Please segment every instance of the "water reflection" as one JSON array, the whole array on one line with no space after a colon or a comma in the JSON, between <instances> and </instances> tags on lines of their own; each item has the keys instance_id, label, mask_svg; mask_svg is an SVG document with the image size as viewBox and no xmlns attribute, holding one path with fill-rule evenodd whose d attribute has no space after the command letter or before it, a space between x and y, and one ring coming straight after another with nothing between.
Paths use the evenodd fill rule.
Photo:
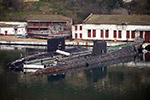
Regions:
<instances>
[{"instance_id":1,"label":"water reflection","mask_svg":"<svg viewBox=\"0 0 150 100\"><path fill-rule=\"evenodd\" d=\"M145 52L147 53L144 53L141 59L141 60L150 62L150 52Z\"/></svg>"},{"instance_id":2,"label":"water reflection","mask_svg":"<svg viewBox=\"0 0 150 100\"><path fill-rule=\"evenodd\" d=\"M98 80L105 78L107 74L107 66L103 66L105 67L96 68L92 69L93 75L93 80L94 82L98 82Z\"/></svg>"},{"instance_id":3,"label":"water reflection","mask_svg":"<svg viewBox=\"0 0 150 100\"><path fill-rule=\"evenodd\" d=\"M61 74L63 75L47 75L48 79L48 82L51 82L59 80L65 79L65 74Z\"/></svg>"},{"instance_id":4,"label":"water reflection","mask_svg":"<svg viewBox=\"0 0 150 100\"><path fill-rule=\"evenodd\" d=\"M0 50L0 100L36 100L93 100L101 100L99 99L106 100L127 100L149 100L150 96L149 94L150 92L150 70L149 65L150 67L149 61L146 61L148 63L147 67L138 67L141 62L140 60L141 58L142 57L136 58L134 56L122 59L106 62L102 64L96 65L91 66L87 68L83 68L67 71L69 72L63 72L64 74L53 75L33 76L29 74L25 74L22 72L13 72L8 69L8 65L6 64L16 59L20 58L20 53L24 54L22 56L27 55L26 51L18 50L7 50L9 51L4 50ZM129 66L127 65L132 62L137 63L136 67L132 67L132 65ZM145 62L145 61L142 61L142 63Z\"/></svg>"}]
</instances>

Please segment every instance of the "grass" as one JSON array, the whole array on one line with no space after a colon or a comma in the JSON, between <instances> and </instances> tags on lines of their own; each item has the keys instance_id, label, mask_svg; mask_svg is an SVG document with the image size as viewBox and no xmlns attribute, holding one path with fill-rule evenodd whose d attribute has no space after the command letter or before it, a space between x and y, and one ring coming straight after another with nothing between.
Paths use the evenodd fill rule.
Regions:
<instances>
[{"instance_id":1,"label":"grass","mask_svg":"<svg viewBox=\"0 0 150 100\"><path fill-rule=\"evenodd\" d=\"M117 7L119 6L117 5L111 5L117 2L120 6L120 3L116 1L110 0L112 1L107 0L104 2L98 1L100 0L96 0L93 2L92 0L86 1L86 0L75 2L68 0L60 0L46 1L48 0L42 1L41 0L38 2L27 2L22 4L24 5L18 6L18 8L15 6L14 8L8 7L7 9L2 6L0 6L0 10L4 12L5 14L5 16L1 14L0 15L0 20L10 20L10 21L15 19L19 21L19 20L23 20L24 18L30 14L42 14L44 12L46 14L54 14L56 13L61 15L68 16L68 17L76 19L75 22L82 22L84 18L91 13L95 13L100 14L102 13L101 9L102 11L104 9L104 12L108 13L108 9L109 7L112 11L112 8ZM138 10L138 13L146 13L144 14L150 13L149 9L147 8L150 8L148 4L147 6L138 7L138 9L136 9L133 6L131 10L135 10L134 12L136 12L136 10ZM21 12L16 12L16 8ZM12 16L8 15L10 14L14 14ZM20 7L22 8L20 9L19 7ZM103 8L107 8L107 9L105 9ZM17 14L18 16L18 17L16 16ZM14 10L9 10L12 9ZM112 7L113 6L115 7ZM12 18L13 17L15 18Z\"/></svg>"}]
</instances>

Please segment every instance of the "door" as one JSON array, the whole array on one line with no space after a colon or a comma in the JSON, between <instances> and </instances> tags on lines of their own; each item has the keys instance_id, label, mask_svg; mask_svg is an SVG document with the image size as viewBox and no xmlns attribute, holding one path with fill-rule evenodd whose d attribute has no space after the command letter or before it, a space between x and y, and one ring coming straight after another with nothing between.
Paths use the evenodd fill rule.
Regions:
<instances>
[{"instance_id":1,"label":"door","mask_svg":"<svg viewBox=\"0 0 150 100\"><path fill-rule=\"evenodd\" d=\"M96 30L93 30L93 37L96 37Z\"/></svg>"},{"instance_id":2,"label":"door","mask_svg":"<svg viewBox=\"0 0 150 100\"><path fill-rule=\"evenodd\" d=\"M127 31L126 34L126 38L129 39L130 37L130 31Z\"/></svg>"},{"instance_id":3,"label":"door","mask_svg":"<svg viewBox=\"0 0 150 100\"><path fill-rule=\"evenodd\" d=\"M150 31L145 31L145 42L150 42Z\"/></svg>"},{"instance_id":4,"label":"door","mask_svg":"<svg viewBox=\"0 0 150 100\"><path fill-rule=\"evenodd\" d=\"M17 28L14 28L15 32L14 31L15 35L17 35L18 31L17 33Z\"/></svg>"},{"instance_id":5,"label":"door","mask_svg":"<svg viewBox=\"0 0 150 100\"><path fill-rule=\"evenodd\" d=\"M90 39L91 35L91 30L88 30L88 36Z\"/></svg>"},{"instance_id":6,"label":"door","mask_svg":"<svg viewBox=\"0 0 150 100\"><path fill-rule=\"evenodd\" d=\"M8 31L5 31L5 35L9 34L8 33Z\"/></svg>"},{"instance_id":7,"label":"door","mask_svg":"<svg viewBox=\"0 0 150 100\"><path fill-rule=\"evenodd\" d=\"M105 35L106 38L109 38L109 30L106 30Z\"/></svg>"},{"instance_id":8,"label":"door","mask_svg":"<svg viewBox=\"0 0 150 100\"><path fill-rule=\"evenodd\" d=\"M114 31L114 39L118 38L117 37L117 33L115 29Z\"/></svg>"},{"instance_id":9,"label":"door","mask_svg":"<svg viewBox=\"0 0 150 100\"><path fill-rule=\"evenodd\" d=\"M101 30L101 38L103 38L103 30Z\"/></svg>"},{"instance_id":10,"label":"door","mask_svg":"<svg viewBox=\"0 0 150 100\"><path fill-rule=\"evenodd\" d=\"M150 61L150 53L146 53L145 56L145 61Z\"/></svg>"},{"instance_id":11,"label":"door","mask_svg":"<svg viewBox=\"0 0 150 100\"><path fill-rule=\"evenodd\" d=\"M122 38L122 32L120 31L119 30L118 35L119 33L118 38Z\"/></svg>"},{"instance_id":12,"label":"door","mask_svg":"<svg viewBox=\"0 0 150 100\"><path fill-rule=\"evenodd\" d=\"M82 40L82 33L80 33L80 37Z\"/></svg>"},{"instance_id":13,"label":"door","mask_svg":"<svg viewBox=\"0 0 150 100\"><path fill-rule=\"evenodd\" d=\"M140 31L140 38L143 38L143 31Z\"/></svg>"},{"instance_id":14,"label":"door","mask_svg":"<svg viewBox=\"0 0 150 100\"><path fill-rule=\"evenodd\" d=\"M77 39L77 33L75 33L75 39Z\"/></svg>"}]
</instances>

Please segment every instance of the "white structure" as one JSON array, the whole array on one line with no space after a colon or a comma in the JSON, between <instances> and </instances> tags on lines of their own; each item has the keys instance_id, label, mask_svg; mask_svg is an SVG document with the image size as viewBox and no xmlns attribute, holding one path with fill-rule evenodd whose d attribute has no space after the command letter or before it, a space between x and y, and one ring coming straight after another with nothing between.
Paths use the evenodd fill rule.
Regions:
<instances>
[{"instance_id":1,"label":"white structure","mask_svg":"<svg viewBox=\"0 0 150 100\"><path fill-rule=\"evenodd\" d=\"M105 40L122 41L133 41L137 38L142 38L146 41L144 42L150 42L150 16L146 15L102 15L90 14L83 22L83 24L77 24L72 26L72 38L75 39L92 40Z\"/></svg>"},{"instance_id":2,"label":"white structure","mask_svg":"<svg viewBox=\"0 0 150 100\"><path fill-rule=\"evenodd\" d=\"M62 54L66 56L69 56L72 55L68 52L67 52L60 50L56 50L56 53Z\"/></svg>"},{"instance_id":3,"label":"white structure","mask_svg":"<svg viewBox=\"0 0 150 100\"><path fill-rule=\"evenodd\" d=\"M34 2L39 1L41 0L24 0L24 2Z\"/></svg>"},{"instance_id":4,"label":"white structure","mask_svg":"<svg viewBox=\"0 0 150 100\"><path fill-rule=\"evenodd\" d=\"M26 33L26 27L27 23L25 22L0 22L0 34L3 35L25 35Z\"/></svg>"},{"instance_id":5,"label":"white structure","mask_svg":"<svg viewBox=\"0 0 150 100\"><path fill-rule=\"evenodd\" d=\"M132 2L134 0L123 0L123 2L128 3Z\"/></svg>"}]
</instances>

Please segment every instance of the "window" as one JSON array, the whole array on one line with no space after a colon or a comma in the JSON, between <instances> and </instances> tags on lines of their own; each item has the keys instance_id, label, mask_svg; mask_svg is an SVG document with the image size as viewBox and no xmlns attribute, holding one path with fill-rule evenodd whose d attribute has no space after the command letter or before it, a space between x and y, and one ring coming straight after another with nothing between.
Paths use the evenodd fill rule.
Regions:
<instances>
[{"instance_id":1,"label":"window","mask_svg":"<svg viewBox=\"0 0 150 100\"><path fill-rule=\"evenodd\" d=\"M51 26L53 26L53 22L51 22Z\"/></svg>"},{"instance_id":2,"label":"window","mask_svg":"<svg viewBox=\"0 0 150 100\"><path fill-rule=\"evenodd\" d=\"M119 30L118 34L118 38L122 38L122 32Z\"/></svg>"},{"instance_id":3,"label":"window","mask_svg":"<svg viewBox=\"0 0 150 100\"><path fill-rule=\"evenodd\" d=\"M82 26L80 26L80 30L82 30Z\"/></svg>"},{"instance_id":4,"label":"window","mask_svg":"<svg viewBox=\"0 0 150 100\"><path fill-rule=\"evenodd\" d=\"M103 30L101 30L101 38L103 38Z\"/></svg>"},{"instance_id":5,"label":"window","mask_svg":"<svg viewBox=\"0 0 150 100\"><path fill-rule=\"evenodd\" d=\"M131 38L135 38L135 31L132 31L132 35Z\"/></svg>"},{"instance_id":6,"label":"window","mask_svg":"<svg viewBox=\"0 0 150 100\"><path fill-rule=\"evenodd\" d=\"M93 30L93 37L96 37L96 30Z\"/></svg>"},{"instance_id":7,"label":"window","mask_svg":"<svg viewBox=\"0 0 150 100\"><path fill-rule=\"evenodd\" d=\"M34 23L33 25L35 28L36 24L36 23Z\"/></svg>"},{"instance_id":8,"label":"window","mask_svg":"<svg viewBox=\"0 0 150 100\"><path fill-rule=\"evenodd\" d=\"M130 31L126 31L126 38L129 39L130 37Z\"/></svg>"},{"instance_id":9,"label":"window","mask_svg":"<svg viewBox=\"0 0 150 100\"><path fill-rule=\"evenodd\" d=\"M77 39L77 33L75 33L75 39Z\"/></svg>"},{"instance_id":10,"label":"window","mask_svg":"<svg viewBox=\"0 0 150 100\"><path fill-rule=\"evenodd\" d=\"M110 37L109 36L109 30L106 30L105 35L106 38Z\"/></svg>"},{"instance_id":11,"label":"window","mask_svg":"<svg viewBox=\"0 0 150 100\"><path fill-rule=\"evenodd\" d=\"M114 38L117 38L117 34L115 29L114 32Z\"/></svg>"},{"instance_id":12,"label":"window","mask_svg":"<svg viewBox=\"0 0 150 100\"><path fill-rule=\"evenodd\" d=\"M91 37L91 30L88 30L88 37Z\"/></svg>"},{"instance_id":13,"label":"window","mask_svg":"<svg viewBox=\"0 0 150 100\"><path fill-rule=\"evenodd\" d=\"M47 22L46 24L47 28L49 25Z\"/></svg>"},{"instance_id":14,"label":"window","mask_svg":"<svg viewBox=\"0 0 150 100\"><path fill-rule=\"evenodd\" d=\"M143 31L140 31L140 38L143 38Z\"/></svg>"},{"instance_id":15,"label":"window","mask_svg":"<svg viewBox=\"0 0 150 100\"><path fill-rule=\"evenodd\" d=\"M75 30L77 31L77 26L75 26Z\"/></svg>"},{"instance_id":16,"label":"window","mask_svg":"<svg viewBox=\"0 0 150 100\"><path fill-rule=\"evenodd\" d=\"M82 33L80 33L80 38L82 38Z\"/></svg>"}]
</instances>

